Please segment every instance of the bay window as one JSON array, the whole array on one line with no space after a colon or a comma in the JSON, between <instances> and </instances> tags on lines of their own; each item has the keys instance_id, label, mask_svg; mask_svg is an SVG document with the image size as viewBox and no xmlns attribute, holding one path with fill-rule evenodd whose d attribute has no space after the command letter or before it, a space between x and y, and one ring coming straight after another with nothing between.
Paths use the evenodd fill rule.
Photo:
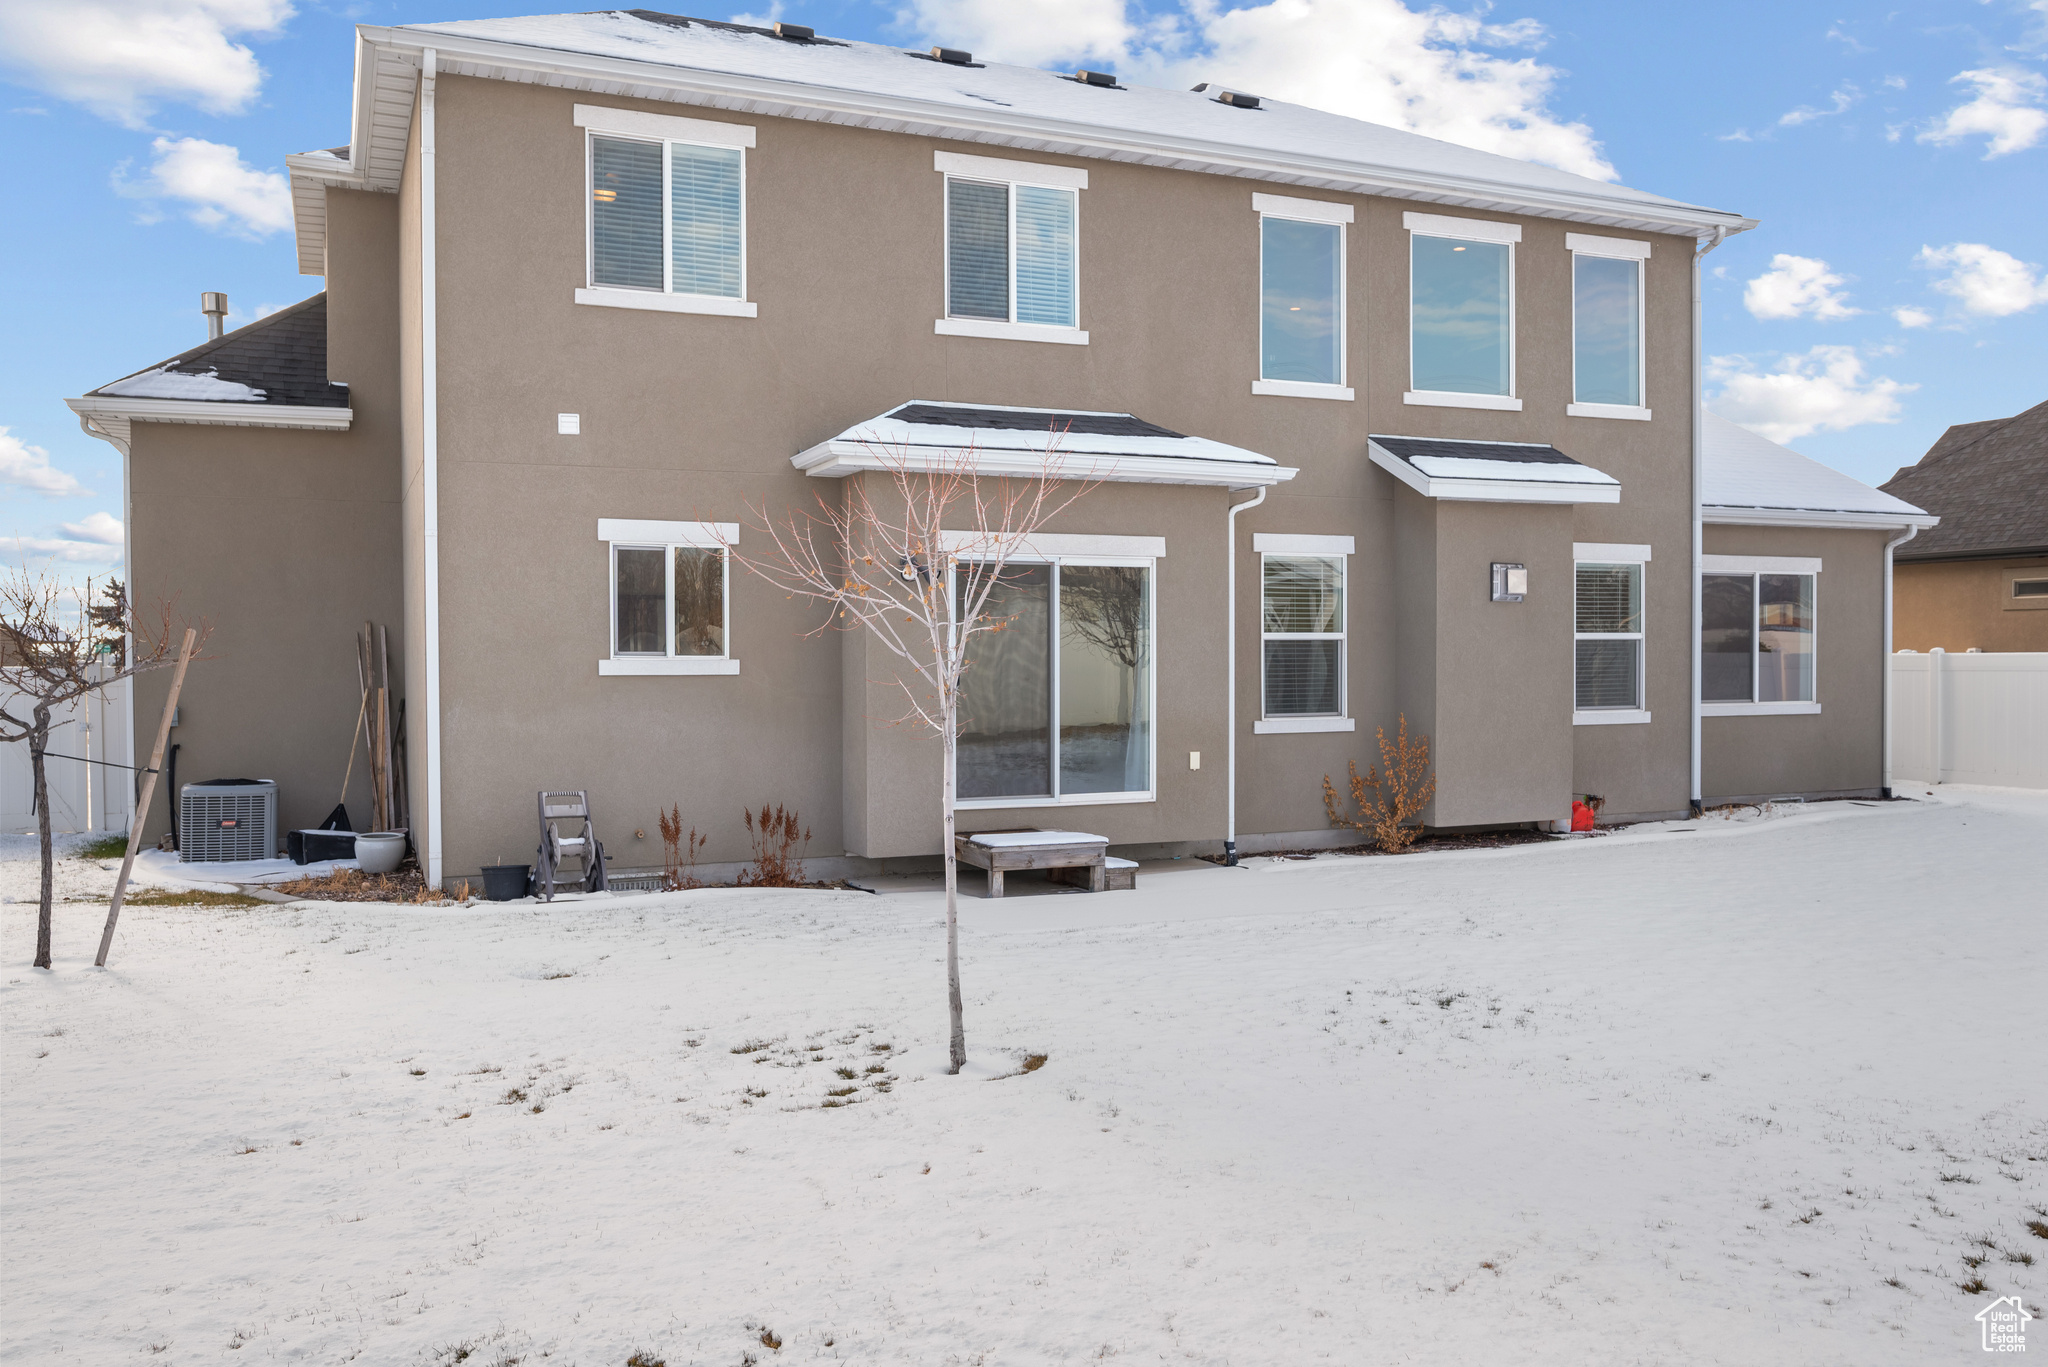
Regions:
<instances>
[{"instance_id":1,"label":"bay window","mask_svg":"<svg viewBox=\"0 0 2048 1367\"><path fill-rule=\"evenodd\" d=\"M1815 642L1818 560L1768 557L1704 556L1701 586L1701 702L1704 715L1818 711Z\"/></svg>"},{"instance_id":2,"label":"bay window","mask_svg":"<svg viewBox=\"0 0 2048 1367\"><path fill-rule=\"evenodd\" d=\"M1515 396L1514 317L1514 247L1522 234L1518 225L1409 212L1403 216L1411 235L1411 387L1404 400L1411 404L1520 410L1521 402Z\"/></svg>"},{"instance_id":3,"label":"bay window","mask_svg":"<svg viewBox=\"0 0 2048 1367\"><path fill-rule=\"evenodd\" d=\"M1652 412L1645 406L1643 332L1644 306L1644 262L1651 250L1649 243L1580 234L1566 234L1573 261L1573 399L1567 410L1569 416L1649 419Z\"/></svg>"}]
</instances>

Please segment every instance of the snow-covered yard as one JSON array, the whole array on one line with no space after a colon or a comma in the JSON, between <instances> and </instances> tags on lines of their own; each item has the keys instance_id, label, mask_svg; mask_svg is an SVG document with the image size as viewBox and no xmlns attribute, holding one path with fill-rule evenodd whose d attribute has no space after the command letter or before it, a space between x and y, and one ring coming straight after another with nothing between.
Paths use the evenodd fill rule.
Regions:
<instances>
[{"instance_id":1,"label":"snow-covered yard","mask_svg":"<svg viewBox=\"0 0 2048 1367\"><path fill-rule=\"evenodd\" d=\"M1146 870L1138 892L965 902L962 957L975 1077L932 1076L945 1044L937 894L708 892L505 909L420 909L331 904L128 911L107 973L89 967L104 907L62 906L55 973L32 972L33 904L4 907L4 1359L11 1362L623 1363L908 1363L1190 1362L1925 1363L1978 1354L1975 1313L1996 1294L2048 1290L2047 1190L2048 796L1950 789L1914 804L1848 805L1479 853ZM32 866L17 857L0 871L15 899L32 893Z\"/></svg>"}]
</instances>

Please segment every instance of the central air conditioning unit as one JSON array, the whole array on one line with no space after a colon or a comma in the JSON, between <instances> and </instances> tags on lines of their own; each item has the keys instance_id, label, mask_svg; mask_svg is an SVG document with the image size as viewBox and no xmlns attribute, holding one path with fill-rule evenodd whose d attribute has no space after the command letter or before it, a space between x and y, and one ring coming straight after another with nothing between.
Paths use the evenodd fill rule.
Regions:
<instances>
[{"instance_id":1,"label":"central air conditioning unit","mask_svg":"<svg viewBox=\"0 0 2048 1367\"><path fill-rule=\"evenodd\" d=\"M272 859L277 857L277 784L273 780L222 779L184 784L179 795L179 853L181 862L225 862Z\"/></svg>"}]
</instances>

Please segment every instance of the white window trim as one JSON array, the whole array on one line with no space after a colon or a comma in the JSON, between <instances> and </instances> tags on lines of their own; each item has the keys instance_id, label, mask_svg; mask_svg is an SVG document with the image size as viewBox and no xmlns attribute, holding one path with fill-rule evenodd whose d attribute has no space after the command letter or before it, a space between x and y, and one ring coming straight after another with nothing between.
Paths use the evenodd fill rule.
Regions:
<instances>
[{"instance_id":1,"label":"white window trim","mask_svg":"<svg viewBox=\"0 0 2048 1367\"><path fill-rule=\"evenodd\" d=\"M1409 211L1403 213L1403 225L1406 230L1428 236L1447 237L1494 243L1518 244L1522 238L1522 227L1517 224L1450 216L1436 215Z\"/></svg>"},{"instance_id":2,"label":"white window trim","mask_svg":"<svg viewBox=\"0 0 2048 1367\"><path fill-rule=\"evenodd\" d=\"M1085 543L1150 542L1154 538L1040 534L1032 539L1040 554L1004 556L1005 565L1046 564L1055 567L1051 588L1053 614L1048 649L1049 704L1048 729L1055 748L1050 780L1057 791L1060 779L1057 747L1060 727L1060 654L1062 633L1058 613L1058 570L1068 565L1141 567L1148 570L1148 636L1152 644L1152 657L1148 674L1148 771L1151 787L1141 791L1013 797L957 798L955 804L957 810L984 810L1157 803L1159 787L1158 754L1158 578L1156 558L1147 554L1125 555L1097 552ZM955 537L967 538L974 533L942 533L942 546ZM992 557L963 555L962 560L984 560ZM1053 545L1065 541L1071 550ZM949 595L958 592L949 584Z\"/></svg>"},{"instance_id":3,"label":"white window trim","mask_svg":"<svg viewBox=\"0 0 2048 1367\"><path fill-rule=\"evenodd\" d=\"M1522 412L1524 402L1518 397L1471 394L1445 391L1411 391L1404 392L1403 401L1407 405ZM1411 368L1412 364L1412 324L1411 320Z\"/></svg>"},{"instance_id":4,"label":"white window trim","mask_svg":"<svg viewBox=\"0 0 2048 1367\"><path fill-rule=\"evenodd\" d=\"M1254 721L1254 734L1353 731L1356 725L1348 712L1349 658L1348 622L1350 609L1349 558L1355 544L1354 537L1254 533L1254 552L1259 555L1259 609L1260 717ZM1341 578L1340 589L1344 630L1334 633L1268 633L1264 628L1265 559L1268 555L1313 556L1339 560ZM1265 643L1275 638L1285 640L1338 640L1339 648L1338 712L1331 714L1292 714L1273 716L1266 714Z\"/></svg>"},{"instance_id":5,"label":"white window trim","mask_svg":"<svg viewBox=\"0 0 2048 1367\"><path fill-rule=\"evenodd\" d=\"M1082 169L934 151L934 169L944 175L942 201L942 316L935 321L935 335L1082 345L1089 345L1089 333L1079 328L1081 268L1080 192L1088 187L1088 171ZM950 181L954 179L1007 185L1009 306L1010 321L951 318ZM1017 278L1016 187L1023 185L1064 190L1074 193L1074 327L1016 322Z\"/></svg>"},{"instance_id":6,"label":"white window trim","mask_svg":"<svg viewBox=\"0 0 2048 1367\"><path fill-rule=\"evenodd\" d=\"M1648 656L1645 630L1631 633L1577 631L1576 623L1577 572L1581 565L1635 565L1639 570L1644 626L1648 620L1648 595L1647 566L1651 561L1651 547L1608 543L1574 543L1573 664L1573 692L1576 699L1576 644L1583 640L1634 640L1637 645L1637 696L1635 706L1626 708L1573 709L1573 725L1648 724L1653 716L1647 706L1648 686ZM1614 555L1588 555L1588 551L1623 553Z\"/></svg>"},{"instance_id":7,"label":"white window trim","mask_svg":"<svg viewBox=\"0 0 2048 1367\"><path fill-rule=\"evenodd\" d=\"M1353 208L1348 205L1253 193L1253 207L1260 217L1260 262L1261 285L1258 296L1259 317L1255 320L1260 340L1258 369L1263 373L1263 232L1265 218L1277 218L1335 226L1338 231L1338 260L1339 270L1336 330L1339 380L1335 383L1270 380L1262 375L1252 383L1252 395L1347 401L1355 401L1355 390L1348 386L1348 266L1349 226L1354 220Z\"/></svg>"},{"instance_id":8,"label":"white window trim","mask_svg":"<svg viewBox=\"0 0 2048 1367\"><path fill-rule=\"evenodd\" d=\"M755 146L753 127L576 104L574 121L584 129L585 157L582 194L584 208L585 286L575 290L575 304L751 318L759 316L756 303L749 301L748 202L749 174L747 150ZM662 290L656 291L597 285L594 279L593 139L598 135L660 144L662 173ZM673 290L673 235L672 160L668 146L678 143L740 150L739 293L737 297L678 293Z\"/></svg>"},{"instance_id":9,"label":"white window trim","mask_svg":"<svg viewBox=\"0 0 2048 1367\"><path fill-rule=\"evenodd\" d=\"M1751 701L1699 700L1700 716L1812 715L1820 713L1818 627L1819 616L1818 583L1822 562L1819 558L1701 555L1701 575L1745 575L1751 579L1750 619L1751 629ZM1814 621L1812 633L1812 701L1756 701L1761 664L1760 584L1757 577L1762 574L1788 574L1814 577Z\"/></svg>"},{"instance_id":10,"label":"white window trim","mask_svg":"<svg viewBox=\"0 0 2048 1367\"><path fill-rule=\"evenodd\" d=\"M1636 261L1638 317L1638 396L1647 401L1647 271L1643 264L1650 255L1650 243L1580 234L1567 233L1567 246L1574 258L1572 265L1572 401L1567 406L1567 416L1609 419L1650 421L1653 412L1647 404L1621 405L1577 401L1577 357L1576 256L1581 254Z\"/></svg>"},{"instance_id":11,"label":"white window trim","mask_svg":"<svg viewBox=\"0 0 2048 1367\"><path fill-rule=\"evenodd\" d=\"M1420 235L1508 245L1507 340L1509 367L1509 392L1505 396L1411 389L1404 393L1404 405L1515 411L1521 411L1524 403L1518 396L1517 295L1518 289L1517 246L1522 238L1519 225L1410 212L1403 213L1403 225L1410 233L1410 305L1408 322L1411 385L1414 377L1414 280L1413 253L1414 237Z\"/></svg>"},{"instance_id":12,"label":"white window trim","mask_svg":"<svg viewBox=\"0 0 2048 1367\"><path fill-rule=\"evenodd\" d=\"M732 574L731 548L737 544L740 528L736 523L611 519L598 519L598 541L606 543L610 654L598 661L599 676L738 675L741 663L731 656L732 638L731 599ZM674 549L721 549L724 563L721 579L724 653L718 656L679 656L674 654ZM617 649L617 551L622 548L663 550L665 602L663 625L667 654L618 654Z\"/></svg>"}]
</instances>

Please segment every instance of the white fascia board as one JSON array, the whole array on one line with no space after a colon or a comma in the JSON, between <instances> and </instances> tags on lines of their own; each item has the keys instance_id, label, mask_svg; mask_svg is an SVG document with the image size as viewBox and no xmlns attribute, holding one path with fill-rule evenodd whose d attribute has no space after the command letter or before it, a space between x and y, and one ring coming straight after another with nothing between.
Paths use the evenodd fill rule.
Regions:
<instances>
[{"instance_id":1,"label":"white fascia board","mask_svg":"<svg viewBox=\"0 0 2048 1367\"><path fill-rule=\"evenodd\" d=\"M1254 552L1300 555L1350 555L1355 553L1355 537L1346 535L1284 534L1254 533Z\"/></svg>"},{"instance_id":2,"label":"white fascia board","mask_svg":"<svg viewBox=\"0 0 2048 1367\"><path fill-rule=\"evenodd\" d=\"M413 66L426 46L436 48L444 71L463 76L509 80L714 107L726 112L754 113L1014 147L1042 154L1076 156L1241 176L1301 187L1390 196L1497 212L1517 212L1632 230L1698 236L1746 231L1758 222L1740 215L1680 204L1621 199L1591 191L1521 186L1487 179L1389 168L1337 158L1266 153L1193 137L1128 135L1094 125L1032 115L963 109L908 97L843 91L796 82L675 67L659 63L566 52L468 36L364 25L357 29L363 41L379 49L379 68ZM403 119L374 126L375 152L402 158L407 130ZM372 188L396 189L397 173L389 171L391 184ZM372 165L373 181L387 173Z\"/></svg>"},{"instance_id":3,"label":"white fascia board","mask_svg":"<svg viewBox=\"0 0 2048 1367\"><path fill-rule=\"evenodd\" d=\"M1353 224L1355 216L1352 205L1254 192L1252 198L1254 211L1264 215L1303 221L1344 225Z\"/></svg>"},{"instance_id":4,"label":"white fascia board","mask_svg":"<svg viewBox=\"0 0 2048 1367\"><path fill-rule=\"evenodd\" d=\"M353 408L341 408L180 400L87 396L64 400L78 416L119 420L124 422L143 421L189 424L325 430L347 430L353 422Z\"/></svg>"},{"instance_id":5,"label":"white fascia board","mask_svg":"<svg viewBox=\"0 0 2048 1367\"><path fill-rule=\"evenodd\" d=\"M1441 500L1551 504L1620 503L1620 484L1569 483L1534 480L1492 480L1429 477L1402 460L1369 443L1369 459L1424 496Z\"/></svg>"},{"instance_id":6,"label":"white fascia board","mask_svg":"<svg viewBox=\"0 0 2048 1367\"><path fill-rule=\"evenodd\" d=\"M1702 505L1701 520L1711 525L1778 526L1824 528L1848 530L1898 530L1913 526L1923 530L1939 524L1940 518L1928 514L1892 514L1877 512L1729 507L1720 505Z\"/></svg>"},{"instance_id":7,"label":"white fascia board","mask_svg":"<svg viewBox=\"0 0 2048 1367\"><path fill-rule=\"evenodd\" d=\"M1165 537L1106 534L1067 534L1037 532L1013 539L1004 553L1007 557L1047 558L1110 557L1134 560L1157 560L1167 555L1167 543ZM992 533L973 531L941 531L941 548L949 553L970 556L985 555L1001 538Z\"/></svg>"},{"instance_id":8,"label":"white fascia board","mask_svg":"<svg viewBox=\"0 0 2048 1367\"><path fill-rule=\"evenodd\" d=\"M1403 214L1403 225L1408 231L1425 235L1500 244L1515 244L1521 241L1523 228L1518 224L1423 213L1410 211Z\"/></svg>"},{"instance_id":9,"label":"white fascia board","mask_svg":"<svg viewBox=\"0 0 2048 1367\"><path fill-rule=\"evenodd\" d=\"M602 542L643 543L709 548L735 545L739 539L740 527L737 523L599 518L598 523L598 540Z\"/></svg>"},{"instance_id":10,"label":"white fascia board","mask_svg":"<svg viewBox=\"0 0 2048 1367\"><path fill-rule=\"evenodd\" d=\"M1650 563L1652 559L1652 547L1648 545L1613 543L1573 543L1574 561L1593 563Z\"/></svg>"},{"instance_id":11,"label":"white fascia board","mask_svg":"<svg viewBox=\"0 0 2048 1367\"><path fill-rule=\"evenodd\" d=\"M1087 190L1089 173L1087 169L954 153L942 151L934 151L934 169L942 173L983 180L1045 186L1077 190Z\"/></svg>"},{"instance_id":12,"label":"white fascia board","mask_svg":"<svg viewBox=\"0 0 2048 1367\"><path fill-rule=\"evenodd\" d=\"M1793 557L1718 555L1707 554L1700 557L1702 573L1722 573L1745 574L1749 573L1816 574L1822 572L1823 560L1818 557Z\"/></svg>"},{"instance_id":13,"label":"white fascia board","mask_svg":"<svg viewBox=\"0 0 2048 1367\"><path fill-rule=\"evenodd\" d=\"M577 103L573 107L574 125L596 132L720 147L751 149L756 146L756 128L750 125L714 121Z\"/></svg>"},{"instance_id":14,"label":"white fascia board","mask_svg":"<svg viewBox=\"0 0 2048 1367\"><path fill-rule=\"evenodd\" d=\"M1180 457L1132 457L1092 454L1087 469L1060 469L1056 478L1126 483L1153 483L1239 489L1269 486L1290 480L1299 472L1294 467ZM960 451L901 451L834 439L792 456L792 465L814 477L839 478L870 471L956 469ZM1047 466L1043 452L979 448L972 453L972 473L990 477L1041 478Z\"/></svg>"},{"instance_id":15,"label":"white fascia board","mask_svg":"<svg viewBox=\"0 0 2048 1367\"><path fill-rule=\"evenodd\" d=\"M1652 255L1652 243L1642 241L1584 234L1566 233L1566 244L1569 251L1586 254L1642 260Z\"/></svg>"}]
</instances>

